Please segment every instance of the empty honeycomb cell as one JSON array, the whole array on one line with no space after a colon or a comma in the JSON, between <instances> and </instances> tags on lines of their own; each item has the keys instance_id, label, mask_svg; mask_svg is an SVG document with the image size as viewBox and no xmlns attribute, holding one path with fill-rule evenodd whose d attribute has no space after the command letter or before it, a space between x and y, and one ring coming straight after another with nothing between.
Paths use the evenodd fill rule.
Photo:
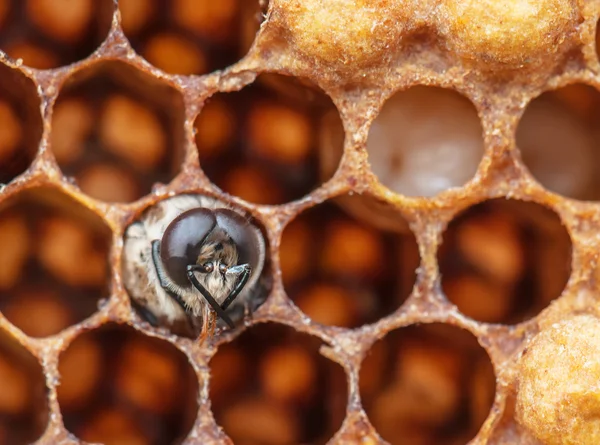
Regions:
<instances>
[{"instance_id":1,"label":"empty honeycomb cell","mask_svg":"<svg viewBox=\"0 0 600 445\"><path fill-rule=\"evenodd\" d=\"M119 4L123 28L134 49L155 66L169 73L176 74L204 74L227 67L240 59L245 53L249 45L244 39L243 28L249 26L246 22L256 20L256 29L261 19L260 14L249 15L246 11L257 7L259 0L227 0L216 2L209 0L178 0L174 1L160 0L121 0Z\"/></svg>"},{"instance_id":2,"label":"empty honeycomb cell","mask_svg":"<svg viewBox=\"0 0 600 445\"><path fill-rule=\"evenodd\" d=\"M67 327L84 319L96 311L98 299L108 297L109 273L108 257L111 239L110 231L99 218L70 199L51 189L35 189L24 193L3 206L0 212L0 240L3 246L0 257L0 309L9 321L31 336L42 337L56 334Z\"/></svg>"},{"instance_id":3,"label":"empty honeycomb cell","mask_svg":"<svg viewBox=\"0 0 600 445\"><path fill-rule=\"evenodd\" d=\"M261 81L260 77L255 83L238 92L216 95L208 99L196 120L196 139L201 167L210 179L226 192L251 202L262 204L279 204L300 198L319 185L317 153L319 120L322 115L335 107L324 93L319 94L310 88L303 87L312 99L297 100L285 96ZM270 75L282 78L286 76Z\"/></svg>"},{"instance_id":4,"label":"empty honeycomb cell","mask_svg":"<svg viewBox=\"0 0 600 445\"><path fill-rule=\"evenodd\" d=\"M334 201L322 204L301 214L288 225L284 231L280 247L280 258L283 282L289 296L302 311L314 321L327 325L354 327L373 322L397 309L411 292L415 280L419 259L418 248L414 237L411 233L401 234L382 231L350 216L338 207Z\"/></svg>"},{"instance_id":5,"label":"empty honeycomb cell","mask_svg":"<svg viewBox=\"0 0 600 445\"><path fill-rule=\"evenodd\" d=\"M371 422L383 439L393 445L406 443L423 444L447 444L466 443L473 438L487 417L495 397L495 383L494 370L487 354L470 333L456 327L437 323L429 325L410 326L390 332L381 340L375 343L361 365L360 378L360 391L362 403Z\"/></svg>"},{"instance_id":6,"label":"empty honeycomb cell","mask_svg":"<svg viewBox=\"0 0 600 445\"><path fill-rule=\"evenodd\" d=\"M462 313L476 320L491 323L517 323L535 316L563 292L570 275L571 267L571 240L559 217L552 210L535 203L500 198L482 202L462 212L447 227L438 254L443 291Z\"/></svg>"},{"instance_id":7,"label":"empty honeycomb cell","mask_svg":"<svg viewBox=\"0 0 600 445\"><path fill-rule=\"evenodd\" d=\"M0 17L4 16L0 33L0 48L14 59L22 59L25 65L40 69L48 69L70 64L85 58L97 49L108 34L114 4L109 0L96 1L92 0L4 0L0 9Z\"/></svg>"},{"instance_id":8,"label":"empty honeycomb cell","mask_svg":"<svg viewBox=\"0 0 600 445\"><path fill-rule=\"evenodd\" d=\"M437 11L437 25L452 52L460 57L474 61L484 69L488 70L502 66L513 69L551 62L576 43L577 33L577 25L582 21L578 2L574 0L551 0L543 1L521 0L512 0L508 2L497 2L493 0L446 0L441 2Z\"/></svg>"},{"instance_id":9,"label":"empty honeycomb cell","mask_svg":"<svg viewBox=\"0 0 600 445\"><path fill-rule=\"evenodd\" d=\"M528 106L519 123L516 134L516 140L523 161L533 176L547 189L570 198L589 200L600 200L600 178L598 174L600 162L600 134L597 123L600 116L600 94L595 88L582 84L573 84L556 90L549 91L534 99Z\"/></svg>"},{"instance_id":10,"label":"empty honeycomb cell","mask_svg":"<svg viewBox=\"0 0 600 445\"><path fill-rule=\"evenodd\" d=\"M273 324L260 324L252 327L231 343L221 346L210 362L211 374L210 389L211 407L217 422L234 443L259 443L271 445L297 443L325 444L341 426L347 402L346 380L341 367L320 355L319 349L322 344L317 338L301 334L290 328Z\"/></svg>"},{"instance_id":11,"label":"empty honeycomb cell","mask_svg":"<svg viewBox=\"0 0 600 445\"><path fill-rule=\"evenodd\" d=\"M32 443L40 437L45 430L48 419L48 410L46 398L47 389L42 368L34 357L5 333L0 334L0 443L14 445L23 445Z\"/></svg>"},{"instance_id":12,"label":"empty honeycomb cell","mask_svg":"<svg viewBox=\"0 0 600 445\"><path fill-rule=\"evenodd\" d=\"M73 178L83 192L97 199L110 202L128 202L133 201L148 193L155 183L167 183L178 173L183 153L183 99L177 91L122 62L109 62L93 66L73 76L62 90L54 107L52 122L53 128L50 139L50 146L63 173Z\"/></svg>"},{"instance_id":13,"label":"empty honeycomb cell","mask_svg":"<svg viewBox=\"0 0 600 445\"><path fill-rule=\"evenodd\" d=\"M408 90L397 93L386 102L370 129L367 145L369 159L372 169L383 185L395 192L411 196L432 196L451 188L461 186L474 176L483 154L483 136L481 124L476 111L471 102L463 96L453 91L434 87L413 87Z\"/></svg>"},{"instance_id":14,"label":"empty honeycomb cell","mask_svg":"<svg viewBox=\"0 0 600 445\"><path fill-rule=\"evenodd\" d=\"M118 444L181 444L192 425L197 411L198 384L195 375L184 354L165 341L146 336L128 327L111 324L78 336L61 355L59 363L60 383L58 390L58 399L67 429L86 442L100 442L107 445Z\"/></svg>"},{"instance_id":15,"label":"empty honeycomb cell","mask_svg":"<svg viewBox=\"0 0 600 445\"><path fill-rule=\"evenodd\" d=\"M35 84L20 72L0 64L0 183L7 183L26 170L34 159L40 140L42 132L42 119L39 108L40 100L37 95Z\"/></svg>"}]
</instances>

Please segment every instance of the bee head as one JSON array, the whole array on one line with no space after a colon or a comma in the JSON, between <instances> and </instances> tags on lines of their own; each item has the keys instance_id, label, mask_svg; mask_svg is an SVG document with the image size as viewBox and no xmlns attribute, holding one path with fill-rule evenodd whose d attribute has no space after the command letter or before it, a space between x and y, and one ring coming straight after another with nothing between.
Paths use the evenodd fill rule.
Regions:
<instances>
[{"instance_id":1,"label":"bee head","mask_svg":"<svg viewBox=\"0 0 600 445\"><path fill-rule=\"evenodd\" d=\"M265 248L263 237L259 230L244 217L233 210L223 208L217 209L197 208L186 211L174 219L167 227L160 243L160 255L165 271L174 283L186 288L191 286L187 273L188 265L203 265L207 279L214 279L209 286L214 292L218 277L224 277L228 268L241 264L248 264L253 272L247 285L253 284L260 274L264 262Z\"/></svg>"}]
</instances>

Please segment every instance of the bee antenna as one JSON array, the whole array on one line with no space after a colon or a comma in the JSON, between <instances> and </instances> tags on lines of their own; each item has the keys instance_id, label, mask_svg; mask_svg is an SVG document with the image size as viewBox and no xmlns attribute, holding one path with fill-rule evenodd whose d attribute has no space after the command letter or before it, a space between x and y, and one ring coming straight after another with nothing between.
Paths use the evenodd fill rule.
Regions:
<instances>
[{"instance_id":1,"label":"bee antenna","mask_svg":"<svg viewBox=\"0 0 600 445\"><path fill-rule=\"evenodd\" d=\"M188 278L193 286L200 292L208 303L219 317L225 321L230 328L234 328L234 323L213 297L204 287L198 280L194 274L194 272L197 268L196 265L187 265L187 274Z\"/></svg>"}]
</instances>

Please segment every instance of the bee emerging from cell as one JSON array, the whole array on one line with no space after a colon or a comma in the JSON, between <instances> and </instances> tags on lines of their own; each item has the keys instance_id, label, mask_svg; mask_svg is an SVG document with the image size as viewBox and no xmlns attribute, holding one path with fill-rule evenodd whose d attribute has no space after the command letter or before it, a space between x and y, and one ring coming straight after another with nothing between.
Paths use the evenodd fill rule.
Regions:
<instances>
[{"instance_id":1,"label":"bee emerging from cell","mask_svg":"<svg viewBox=\"0 0 600 445\"><path fill-rule=\"evenodd\" d=\"M217 326L233 328L237 322L263 302L266 296L265 280L261 276L265 261L265 242L261 232L248 217L224 203L210 197L198 195L181 195L160 202L146 211L140 219L129 226L125 234L124 257L124 277L125 285L136 307L144 318L154 326L165 326L179 334L204 337Z\"/></svg>"}]
</instances>

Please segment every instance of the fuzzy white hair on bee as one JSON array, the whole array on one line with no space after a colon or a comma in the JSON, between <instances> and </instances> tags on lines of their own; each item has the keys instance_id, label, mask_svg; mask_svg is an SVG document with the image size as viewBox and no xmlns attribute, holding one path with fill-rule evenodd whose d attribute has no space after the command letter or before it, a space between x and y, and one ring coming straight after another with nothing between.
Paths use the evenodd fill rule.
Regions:
<instances>
[{"instance_id":1,"label":"fuzzy white hair on bee","mask_svg":"<svg viewBox=\"0 0 600 445\"><path fill-rule=\"evenodd\" d=\"M265 242L261 231L242 213L213 198L197 195L182 195L161 201L146 211L139 220L130 225L125 233L124 252L124 283L135 305L146 320L155 326L164 325L177 330L203 336L213 330L217 321L235 327L231 315L236 308L242 307L246 313L250 301L261 291L259 284L265 261Z\"/></svg>"}]
</instances>

